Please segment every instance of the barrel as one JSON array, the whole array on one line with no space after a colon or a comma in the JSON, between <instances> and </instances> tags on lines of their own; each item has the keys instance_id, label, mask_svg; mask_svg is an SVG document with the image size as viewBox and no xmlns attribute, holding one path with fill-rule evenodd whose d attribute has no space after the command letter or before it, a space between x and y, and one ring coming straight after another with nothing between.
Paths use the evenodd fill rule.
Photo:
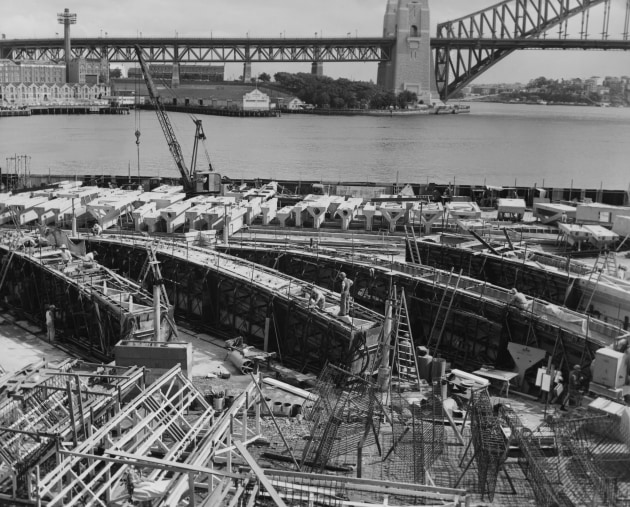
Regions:
<instances>
[{"instance_id":1,"label":"barrel","mask_svg":"<svg viewBox=\"0 0 630 507\"><path fill-rule=\"evenodd\" d=\"M213 400L213 408L218 411L223 410L225 403L225 398L223 397L215 397Z\"/></svg>"},{"instance_id":2,"label":"barrel","mask_svg":"<svg viewBox=\"0 0 630 507\"><path fill-rule=\"evenodd\" d=\"M446 360L442 358L434 358L432 361L431 378L436 381L440 379L445 375L446 371Z\"/></svg>"}]
</instances>

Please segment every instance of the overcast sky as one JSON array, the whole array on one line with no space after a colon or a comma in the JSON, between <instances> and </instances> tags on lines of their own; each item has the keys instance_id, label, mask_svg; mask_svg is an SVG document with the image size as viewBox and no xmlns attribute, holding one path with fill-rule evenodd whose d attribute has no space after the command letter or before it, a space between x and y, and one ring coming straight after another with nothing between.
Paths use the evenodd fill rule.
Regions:
<instances>
[{"instance_id":1,"label":"overcast sky","mask_svg":"<svg viewBox=\"0 0 630 507\"><path fill-rule=\"evenodd\" d=\"M0 17L0 32L9 38L52 37L63 32L63 27L57 24L57 14L67 8L77 15L77 24L71 28L75 37L118 36L173 37L177 31L179 36L241 37L247 34L251 37L269 37L282 35L288 37L325 36L323 37L381 36L386 0L110 0L65 0L58 4L49 0L4 0ZM503 82L526 82L536 77L564 78L630 74L630 52L574 51L519 51L505 59L478 78L477 83ZM494 4L496 0L431 0L431 23L435 34L435 24L457 18ZM325 75L362 80L376 80L376 64L362 63L325 63L324 68ZM310 72L310 66L303 64L253 64L252 75L264 72L271 74L281 70L289 72ZM610 38L620 39L626 0L612 0ZM601 31L601 14L593 9L589 31L594 34ZM226 65L226 79L236 78L242 73L242 65ZM579 22L569 27L569 34L579 33Z\"/></svg>"}]
</instances>

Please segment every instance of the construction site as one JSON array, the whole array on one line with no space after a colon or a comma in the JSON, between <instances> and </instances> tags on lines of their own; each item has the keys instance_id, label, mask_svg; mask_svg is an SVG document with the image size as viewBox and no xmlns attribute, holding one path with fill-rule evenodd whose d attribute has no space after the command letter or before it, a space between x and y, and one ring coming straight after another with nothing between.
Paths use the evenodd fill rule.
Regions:
<instances>
[{"instance_id":1,"label":"construction site","mask_svg":"<svg viewBox=\"0 0 630 507\"><path fill-rule=\"evenodd\" d=\"M626 374L618 344L628 340L626 303L620 295L612 302L604 289L615 282L604 262L612 256L601 254L593 267L537 251L526 256L517 244L505 255L493 235L479 234L481 250L433 243L411 224L395 231L379 246L371 236L342 241L294 229L277 243L277 230L226 234L227 242L202 230L191 233L135 231L134 213L149 199L168 214L172 208L156 201L177 191L148 192L89 189L72 183L47 190L49 208L62 198L84 204L83 215L75 205L69 230L42 219L36 196L13 196L3 201L1 212L9 218L1 239L0 295L7 321L21 323L40 343L65 352L66 357L23 364L0 376L0 503L7 505L385 506L448 505L630 505L630 414L624 402L625 387L610 377L610 365L593 375L588 391L569 401L567 413L551 401L554 375L576 364L617 361L613 377ZM338 288L341 271L353 281L349 312ZM527 296L516 304L509 281ZM313 287L325 296L322 306L313 305ZM213 348L210 356L198 355L206 340ZM52 340L46 313L51 312L54 324ZM106 231L90 232L90 220ZM262 191L242 190L254 200Z\"/></svg>"},{"instance_id":2,"label":"construction site","mask_svg":"<svg viewBox=\"0 0 630 507\"><path fill-rule=\"evenodd\" d=\"M150 177L120 186L102 181L57 181L29 175L40 187L0 194L0 336L4 354L0 355L0 504L11 506L191 507L580 506L630 507L630 283L627 278L630 217L627 192L615 192L613 204L603 203L604 190L566 201L562 193L484 187L478 200L473 189L447 188L443 193L429 185L297 184L273 181L231 182L209 168L196 170L197 151L206 134L196 118L192 161L188 167L139 48L135 47L152 103L181 178L175 185Z\"/></svg>"}]
</instances>

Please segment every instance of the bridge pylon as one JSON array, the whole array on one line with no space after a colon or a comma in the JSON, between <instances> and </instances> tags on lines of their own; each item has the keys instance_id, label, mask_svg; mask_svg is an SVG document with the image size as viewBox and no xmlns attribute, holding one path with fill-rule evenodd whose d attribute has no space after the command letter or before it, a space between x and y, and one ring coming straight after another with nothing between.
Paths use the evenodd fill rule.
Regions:
<instances>
[{"instance_id":1,"label":"bridge pylon","mask_svg":"<svg viewBox=\"0 0 630 507\"><path fill-rule=\"evenodd\" d=\"M408 90L417 94L418 98L426 104L430 104L439 101L432 60L430 24L429 0L388 0L384 20L383 37L396 37L396 42L392 53L391 60L379 63L377 82L379 86L397 93Z\"/></svg>"}]
</instances>

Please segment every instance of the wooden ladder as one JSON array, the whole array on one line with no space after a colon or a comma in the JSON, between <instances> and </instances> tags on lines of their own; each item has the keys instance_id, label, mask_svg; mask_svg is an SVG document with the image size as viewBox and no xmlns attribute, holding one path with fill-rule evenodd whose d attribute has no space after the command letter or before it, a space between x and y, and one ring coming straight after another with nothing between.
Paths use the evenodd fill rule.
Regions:
<instances>
[{"instance_id":1,"label":"wooden ladder","mask_svg":"<svg viewBox=\"0 0 630 507\"><path fill-rule=\"evenodd\" d=\"M2 267L2 269L0 273L0 290L2 289L4 282L10 267L12 261L15 254L15 250L13 249L10 253L5 263Z\"/></svg>"},{"instance_id":2,"label":"wooden ladder","mask_svg":"<svg viewBox=\"0 0 630 507\"><path fill-rule=\"evenodd\" d=\"M421 258L417 243L417 240L413 226L405 225L404 228L406 241L410 252L411 260L414 264L422 264Z\"/></svg>"},{"instance_id":3,"label":"wooden ladder","mask_svg":"<svg viewBox=\"0 0 630 507\"><path fill-rule=\"evenodd\" d=\"M160 263L157 259L156 254L156 249L154 244L147 245L147 257L140 272L139 281L140 285L144 285L149 272L150 270L153 274L154 278L154 283L159 283L160 285L161 296L167 307L170 305L165 286L162 282L162 277L160 267L159 268Z\"/></svg>"},{"instance_id":4,"label":"wooden ladder","mask_svg":"<svg viewBox=\"0 0 630 507\"><path fill-rule=\"evenodd\" d=\"M587 280L587 287L596 277L592 291L589 292L588 300L584 306L582 306L587 293L583 290L578 304L578 309L582 307L585 312L589 310L588 309L599 284L601 277L604 272L611 276L616 277L617 273L617 269L616 252L607 250L601 251L601 249Z\"/></svg>"},{"instance_id":5,"label":"wooden ladder","mask_svg":"<svg viewBox=\"0 0 630 507\"><path fill-rule=\"evenodd\" d=\"M413 338L409 322L409 318L404 289L402 287L396 295L395 304L395 326L393 333L395 338L394 349L394 354L392 364L392 375L396 372L398 380L419 388L420 380L417 364L417 360Z\"/></svg>"},{"instance_id":6,"label":"wooden ladder","mask_svg":"<svg viewBox=\"0 0 630 507\"><path fill-rule=\"evenodd\" d=\"M437 311L434 320L428 341L428 345L429 351L433 341L436 342L433 352L433 356L436 357L438 352L441 341L448 319L461 279L463 270L460 270L454 287L451 287L451 283L453 276L453 270L452 268ZM437 336L434 340L435 331L447 297L447 292L451 290L449 301L443 317L442 324L439 332Z\"/></svg>"}]
</instances>

